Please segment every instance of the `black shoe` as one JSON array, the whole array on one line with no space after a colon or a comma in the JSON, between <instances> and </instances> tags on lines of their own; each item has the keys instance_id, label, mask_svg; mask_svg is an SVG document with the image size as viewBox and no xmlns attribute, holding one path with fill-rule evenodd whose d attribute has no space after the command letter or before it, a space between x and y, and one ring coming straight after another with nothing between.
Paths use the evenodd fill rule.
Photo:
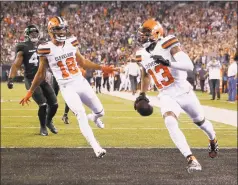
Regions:
<instances>
[{"instance_id":1,"label":"black shoe","mask_svg":"<svg viewBox=\"0 0 238 185\"><path fill-rule=\"evenodd\" d=\"M65 124L69 124L70 123L67 115L63 115L62 119Z\"/></svg>"},{"instance_id":2,"label":"black shoe","mask_svg":"<svg viewBox=\"0 0 238 185\"><path fill-rule=\"evenodd\" d=\"M217 100L220 100L220 98L217 98Z\"/></svg>"},{"instance_id":3,"label":"black shoe","mask_svg":"<svg viewBox=\"0 0 238 185\"><path fill-rule=\"evenodd\" d=\"M212 159L213 158L217 157L217 154L219 149L218 145L218 141L215 139L213 140L209 140L209 147L208 145L209 155Z\"/></svg>"},{"instance_id":4,"label":"black shoe","mask_svg":"<svg viewBox=\"0 0 238 185\"><path fill-rule=\"evenodd\" d=\"M48 123L50 124L46 124L46 125L50 130L52 133L57 134L58 132L58 131L54 125L53 126L53 122Z\"/></svg>"},{"instance_id":5,"label":"black shoe","mask_svg":"<svg viewBox=\"0 0 238 185\"><path fill-rule=\"evenodd\" d=\"M212 99L209 100L216 100L212 98Z\"/></svg>"},{"instance_id":6,"label":"black shoe","mask_svg":"<svg viewBox=\"0 0 238 185\"><path fill-rule=\"evenodd\" d=\"M44 136L48 136L48 132L46 126L41 126L40 129L40 135Z\"/></svg>"}]
</instances>

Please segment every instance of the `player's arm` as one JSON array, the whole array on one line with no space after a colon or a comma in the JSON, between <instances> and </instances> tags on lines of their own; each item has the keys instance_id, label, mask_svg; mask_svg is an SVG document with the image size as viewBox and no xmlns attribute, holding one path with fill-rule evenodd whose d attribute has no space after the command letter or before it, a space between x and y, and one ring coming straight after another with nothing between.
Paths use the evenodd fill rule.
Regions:
<instances>
[{"instance_id":1,"label":"player's arm","mask_svg":"<svg viewBox=\"0 0 238 185\"><path fill-rule=\"evenodd\" d=\"M149 87L150 83L150 76L146 72L144 68L142 68L141 73L141 93L146 93Z\"/></svg>"},{"instance_id":2,"label":"player's arm","mask_svg":"<svg viewBox=\"0 0 238 185\"><path fill-rule=\"evenodd\" d=\"M13 87L13 78L16 76L17 72L20 68L23 62L23 53L22 51L18 51L14 62L11 67L10 72L8 78L8 82L7 84L9 89L12 89Z\"/></svg>"},{"instance_id":3,"label":"player's arm","mask_svg":"<svg viewBox=\"0 0 238 185\"><path fill-rule=\"evenodd\" d=\"M148 102L149 102L149 99L147 98L145 93L146 93L149 87L150 83L150 79L149 75L148 75L143 67L142 66L141 77L141 91L139 95L136 99L134 103L134 108L136 111L137 107L136 109L136 104L142 100L144 100Z\"/></svg>"},{"instance_id":4,"label":"player's arm","mask_svg":"<svg viewBox=\"0 0 238 185\"><path fill-rule=\"evenodd\" d=\"M192 62L188 55L183 51L181 49L179 46L177 46L173 47L170 51L171 55L172 55L176 62L171 62L171 68L174 68L179 70L188 71L192 71L194 67Z\"/></svg>"},{"instance_id":5,"label":"player's arm","mask_svg":"<svg viewBox=\"0 0 238 185\"><path fill-rule=\"evenodd\" d=\"M21 100L20 104L24 105L24 103L27 103L27 105L30 98L35 90L41 83L45 78L47 66L48 66L48 61L46 57L44 56L40 56L39 67L37 72L33 80L32 84L25 97Z\"/></svg>"},{"instance_id":6,"label":"player's arm","mask_svg":"<svg viewBox=\"0 0 238 185\"><path fill-rule=\"evenodd\" d=\"M101 71L106 72L108 72L109 73L115 71L113 70L117 70L112 68L111 67L98 65L99 64L94 63L91 61L87 59L84 59L86 58L82 55L81 54L79 51L79 49L77 49L76 54L76 60L78 64L78 65L85 69L103 70Z\"/></svg>"}]
</instances>

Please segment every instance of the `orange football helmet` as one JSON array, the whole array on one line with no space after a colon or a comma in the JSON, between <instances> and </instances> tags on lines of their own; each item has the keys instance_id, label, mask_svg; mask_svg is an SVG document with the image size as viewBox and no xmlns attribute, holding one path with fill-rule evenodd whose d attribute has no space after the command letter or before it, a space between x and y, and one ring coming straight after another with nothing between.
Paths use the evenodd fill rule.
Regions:
<instances>
[{"instance_id":1,"label":"orange football helmet","mask_svg":"<svg viewBox=\"0 0 238 185\"><path fill-rule=\"evenodd\" d=\"M68 29L68 25L66 21L62 18L62 17L56 16L52 18L51 18L48 23L48 32L52 40L55 40L59 42L64 42L67 38Z\"/></svg>"},{"instance_id":2,"label":"orange football helmet","mask_svg":"<svg viewBox=\"0 0 238 185\"><path fill-rule=\"evenodd\" d=\"M159 22L154 19L148 19L141 25L138 31L138 41L143 47L147 47L151 45L152 43L156 41L162 37L163 37L163 28Z\"/></svg>"}]
</instances>

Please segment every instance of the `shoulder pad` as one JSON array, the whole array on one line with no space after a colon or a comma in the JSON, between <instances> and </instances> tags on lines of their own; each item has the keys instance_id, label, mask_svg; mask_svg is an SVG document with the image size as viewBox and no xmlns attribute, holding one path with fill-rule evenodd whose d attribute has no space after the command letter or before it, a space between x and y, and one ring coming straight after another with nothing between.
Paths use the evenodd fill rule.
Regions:
<instances>
[{"instance_id":1,"label":"shoulder pad","mask_svg":"<svg viewBox=\"0 0 238 185\"><path fill-rule=\"evenodd\" d=\"M179 42L177 38L173 35L170 35L164 38L164 42L162 44L162 48L165 49L166 49L176 44L179 44Z\"/></svg>"},{"instance_id":2,"label":"shoulder pad","mask_svg":"<svg viewBox=\"0 0 238 185\"><path fill-rule=\"evenodd\" d=\"M75 47L79 45L79 43L76 37L73 36L69 38L68 41Z\"/></svg>"},{"instance_id":3,"label":"shoulder pad","mask_svg":"<svg viewBox=\"0 0 238 185\"><path fill-rule=\"evenodd\" d=\"M51 50L49 44L47 43L42 43L44 44L40 44L38 47L37 52L38 55L42 56L50 53Z\"/></svg>"},{"instance_id":4,"label":"shoulder pad","mask_svg":"<svg viewBox=\"0 0 238 185\"><path fill-rule=\"evenodd\" d=\"M16 47L15 51L16 49L16 53L20 51L24 52L24 51L27 46L24 42L20 42L18 43L17 43Z\"/></svg>"}]
</instances>

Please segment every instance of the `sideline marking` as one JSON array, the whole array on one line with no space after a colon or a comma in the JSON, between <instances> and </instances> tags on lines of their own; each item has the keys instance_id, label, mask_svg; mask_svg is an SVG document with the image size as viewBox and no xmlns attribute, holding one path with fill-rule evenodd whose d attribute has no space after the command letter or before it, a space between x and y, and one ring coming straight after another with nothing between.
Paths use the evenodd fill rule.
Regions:
<instances>
[{"instance_id":1,"label":"sideline marking","mask_svg":"<svg viewBox=\"0 0 238 185\"><path fill-rule=\"evenodd\" d=\"M136 128L123 128L117 127L119 128L108 128L100 129L101 130L167 130L167 128L149 128L151 127L145 128L147 127L139 128L140 127ZM41 127L10 127L6 126L5 128L4 126L0 128L5 129L38 129ZM64 129L66 130L79 129L79 127L73 127L69 128L57 127L57 129L61 129L64 130ZM237 130L233 128L217 128L214 130L232 130L237 132ZM199 128L179 128L182 130L202 130ZM94 129L98 129L100 128L91 128Z\"/></svg>"}]
</instances>

